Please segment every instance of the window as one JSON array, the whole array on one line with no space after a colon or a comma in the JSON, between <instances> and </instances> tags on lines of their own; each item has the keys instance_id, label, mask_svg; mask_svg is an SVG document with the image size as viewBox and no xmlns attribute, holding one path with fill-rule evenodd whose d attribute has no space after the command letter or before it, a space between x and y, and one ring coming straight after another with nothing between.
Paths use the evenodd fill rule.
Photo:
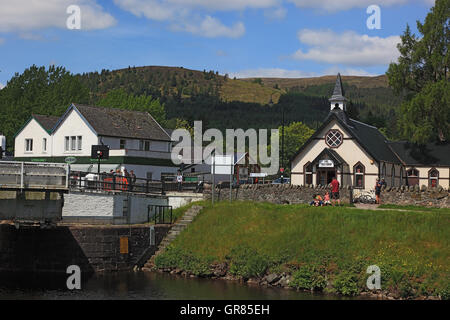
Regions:
<instances>
[{"instance_id":1,"label":"window","mask_svg":"<svg viewBox=\"0 0 450 320\"><path fill-rule=\"evenodd\" d=\"M145 141L144 144L144 151L149 151L150 149L150 141Z\"/></svg>"},{"instance_id":2,"label":"window","mask_svg":"<svg viewBox=\"0 0 450 320\"><path fill-rule=\"evenodd\" d=\"M393 187L395 183L395 167L392 163L391 176L391 187Z\"/></svg>"},{"instance_id":3,"label":"window","mask_svg":"<svg viewBox=\"0 0 450 320\"><path fill-rule=\"evenodd\" d=\"M364 189L365 187L365 167L359 162L354 166L353 171L354 169L354 187L360 189Z\"/></svg>"},{"instance_id":4,"label":"window","mask_svg":"<svg viewBox=\"0 0 450 320\"><path fill-rule=\"evenodd\" d=\"M146 178L149 180L152 180L152 172L147 172L146 174Z\"/></svg>"},{"instance_id":5,"label":"window","mask_svg":"<svg viewBox=\"0 0 450 320\"><path fill-rule=\"evenodd\" d=\"M43 138L42 147L42 151L45 152L47 151L47 139L45 138Z\"/></svg>"},{"instance_id":6,"label":"window","mask_svg":"<svg viewBox=\"0 0 450 320\"><path fill-rule=\"evenodd\" d=\"M72 151L76 150L76 138L75 136L71 136L71 149Z\"/></svg>"},{"instance_id":7,"label":"window","mask_svg":"<svg viewBox=\"0 0 450 320\"><path fill-rule=\"evenodd\" d=\"M119 148L121 149L125 149L126 144L126 140L124 139L120 139L120 144Z\"/></svg>"},{"instance_id":8,"label":"window","mask_svg":"<svg viewBox=\"0 0 450 320\"><path fill-rule=\"evenodd\" d=\"M25 139L25 148L26 152L32 152L33 150L33 139Z\"/></svg>"},{"instance_id":9,"label":"window","mask_svg":"<svg viewBox=\"0 0 450 320\"><path fill-rule=\"evenodd\" d=\"M78 136L77 139L77 148L78 150L82 150L82 136Z\"/></svg>"},{"instance_id":10,"label":"window","mask_svg":"<svg viewBox=\"0 0 450 320\"><path fill-rule=\"evenodd\" d=\"M412 168L407 171L407 183L409 186L418 185L419 185L419 171L416 169Z\"/></svg>"},{"instance_id":11,"label":"window","mask_svg":"<svg viewBox=\"0 0 450 320\"><path fill-rule=\"evenodd\" d=\"M141 140L139 142L139 150L142 151L143 151L143 148L144 142L145 141Z\"/></svg>"},{"instance_id":12,"label":"window","mask_svg":"<svg viewBox=\"0 0 450 320\"><path fill-rule=\"evenodd\" d=\"M428 174L429 176L429 187L437 187L439 184L439 171L438 171L434 168L430 170Z\"/></svg>"},{"instance_id":13,"label":"window","mask_svg":"<svg viewBox=\"0 0 450 320\"><path fill-rule=\"evenodd\" d=\"M64 146L64 150L67 151L71 151L82 150L82 136L66 136L65 139Z\"/></svg>"},{"instance_id":14,"label":"window","mask_svg":"<svg viewBox=\"0 0 450 320\"><path fill-rule=\"evenodd\" d=\"M305 178L305 185L311 185L313 180L313 175L312 168L313 170L311 163L309 162L304 166Z\"/></svg>"},{"instance_id":15,"label":"window","mask_svg":"<svg viewBox=\"0 0 450 320\"><path fill-rule=\"evenodd\" d=\"M404 185L404 169L402 166L400 169L400 186Z\"/></svg>"},{"instance_id":16,"label":"window","mask_svg":"<svg viewBox=\"0 0 450 320\"><path fill-rule=\"evenodd\" d=\"M337 148L338 147L342 144L343 140L343 138L342 133L338 130L330 130L327 134L325 138L325 141L327 145L333 148Z\"/></svg>"}]
</instances>

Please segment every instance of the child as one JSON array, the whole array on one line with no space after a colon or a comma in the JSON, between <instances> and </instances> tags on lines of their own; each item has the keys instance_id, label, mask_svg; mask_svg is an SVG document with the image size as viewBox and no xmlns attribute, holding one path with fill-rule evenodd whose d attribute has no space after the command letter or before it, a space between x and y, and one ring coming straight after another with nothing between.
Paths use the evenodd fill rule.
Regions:
<instances>
[{"instance_id":1,"label":"child","mask_svg":"<svg viewBox=\"0 0 450 320\"><path fill-rule=\"evenodd\" d=\"M331 205L330 196L328 191L327 191L324 197L324 204L325 206L330 205Z\"/></svg>"},{"instance_id":2,"label":"child","mask_svg":"<svg viewBox=\"0 0 450 320\"><path fill-rule=\"evenodd\" d=\"M317 194L316 198L315 199L315 206L322 206L323 204L323 198L319 195L321 194Z\"/></svg>"}]
</instances>

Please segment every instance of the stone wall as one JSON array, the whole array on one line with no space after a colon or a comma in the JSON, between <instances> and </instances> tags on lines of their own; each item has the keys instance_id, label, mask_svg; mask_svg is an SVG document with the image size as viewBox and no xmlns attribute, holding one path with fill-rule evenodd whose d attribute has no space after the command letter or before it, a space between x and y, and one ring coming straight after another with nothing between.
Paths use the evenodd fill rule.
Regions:
<instances>
[{"instance_id":1,"label":"stone wall","mask_svg":"<svg viewBox=\"0 0 450 320\"><path fill-rule=\"evenodd\" d=\"M312 201L315 194L320 194L323 196L330 189L322 186L309 187L311 186L302 186L286 184L262 184L252 185L241 185L237 188L232 188L232 200L246 200L264 202L269 202L279 204L300 204L309 203ZM215 200L230 200L230 192L228 188L224 188L222 189L216 188L215 195ZM340 189L340 197L342 202L349 203L350 189L345 187ZM205 185L204 197L208 199L212 198L211 185Z\"/></svg>"},{"instance_id":2,"label":"stone wall","mask_svg":"<svg viewBox=\"0 0 450 320\"><path fill-rule=\"evenodd\" d=\"M322 186L311 186L283 185L262 184L258 185L242 185L232 190L232 200L246 200L262 202L269 202L279 204L293 204L310 203L317 192L323 196L329 188ZM388 204L407 205L415 205L437 207L450 207L450 202L449 191L441 187L437 188L417 187L419 186L411 187L402 186L393 188L389 187L383 189L381 196L382 203ZM216 187L215 196L215 200L230 200L229 188L220 189ZM350 187L345 186L340 189L340 198L343 203L350 203ZM206 185L204 195L205 199L211 199L212 194L210 185Z\"/></svg>"},{"instance_id":3,"label":"stone wall","mask_svg":"<svg viewBox=\"0 0 450 320\"><path fill-rule=\"evenodd\" d=\"M142 255L151 255L156 251L157 246L150 246L150 226L122 226L94 227L90 226L76 227L59 226L53 229L25 228L16 229L12 224L0 224L0 272L52 272L65 273L68 265L78 265L83 272L119 271L132 269ZM155 226L155 242L158 246L169 229L168 226ZM128 237L128 253L121 253L120 248L120 237Z\"/></svg>"}]
</instances>

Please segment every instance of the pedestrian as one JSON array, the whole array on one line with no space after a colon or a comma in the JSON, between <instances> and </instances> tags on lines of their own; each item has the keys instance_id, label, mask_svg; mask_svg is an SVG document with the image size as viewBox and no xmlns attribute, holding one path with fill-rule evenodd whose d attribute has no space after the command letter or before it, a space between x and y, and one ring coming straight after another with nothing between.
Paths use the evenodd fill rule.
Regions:
<instances>
[{"instance_id":1,"label":"pedestrian","mask_svg":"<svg viewBox=\"0 0 450 320\"><path fill-rule=\"evenodd\" d=\"M381 200L381 196L382 182L381 183L378 177L376 180L375 190L376 200L376 204L380 204Z\"/></svg>"},{"instance_id":2,"label":"pedestrian","mask_svg":"<svg viewBox=\"0 0 450 320\"><path fill-rule=\"evenodd\" d=\"M130 191L133 191L133 188L136 182L136 175L135 175L133 170L130 170L130 175L129 173L130 179Z\"/></svg>"},{"instance_id":3,"label":"pedestrian","mask_svg":"<svg viewBox=\"0 0 450 320\"><path fill-rule=\"evenodd\" d=\"M183 176L182 176L181 172L178 172L176 179L178 184L178 191L181 191L182 189Z\"/></svg>"},{"instance_id":4,"label":"pedestrian","mask_svg":"<svg viewBox=\"0 0 450 320\"><path fill-rule=\"evenodd\" d=\"M331 182L330 185L331 185L332 199L333 206L335 206L337 200L339 206L340 206L340 202L339 187L340 185L336 177L334 177Z\"/></svg>"}]
</instances>

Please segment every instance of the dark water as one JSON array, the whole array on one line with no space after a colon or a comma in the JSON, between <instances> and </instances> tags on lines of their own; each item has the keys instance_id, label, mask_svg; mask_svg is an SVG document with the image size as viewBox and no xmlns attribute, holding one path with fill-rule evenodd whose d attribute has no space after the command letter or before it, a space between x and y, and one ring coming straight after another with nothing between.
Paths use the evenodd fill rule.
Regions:
<instances>
[{"instance_id":1,"label":"dark water","mask_svg":"<svg viewBox=\"0 0 450 320\"><path fill-rule=\"evenodd\" d=\"M81 290L66 290L66 280L69 275L41 274L0 274L0 299L87 299L91 300L106 299L150 299L155 300L174 299L229 300L233 299L242 300L252 299L263 300L267 299L274 300L297 300L340 299L336 296L320 295L275 288L265 288L257 286L251 286L229 281L185 278L166 274L143 272L125 272L121 273L112 273L100 275L94 275L87 279L82 279L82 285Z\"/></svg>"}]
</instances>

